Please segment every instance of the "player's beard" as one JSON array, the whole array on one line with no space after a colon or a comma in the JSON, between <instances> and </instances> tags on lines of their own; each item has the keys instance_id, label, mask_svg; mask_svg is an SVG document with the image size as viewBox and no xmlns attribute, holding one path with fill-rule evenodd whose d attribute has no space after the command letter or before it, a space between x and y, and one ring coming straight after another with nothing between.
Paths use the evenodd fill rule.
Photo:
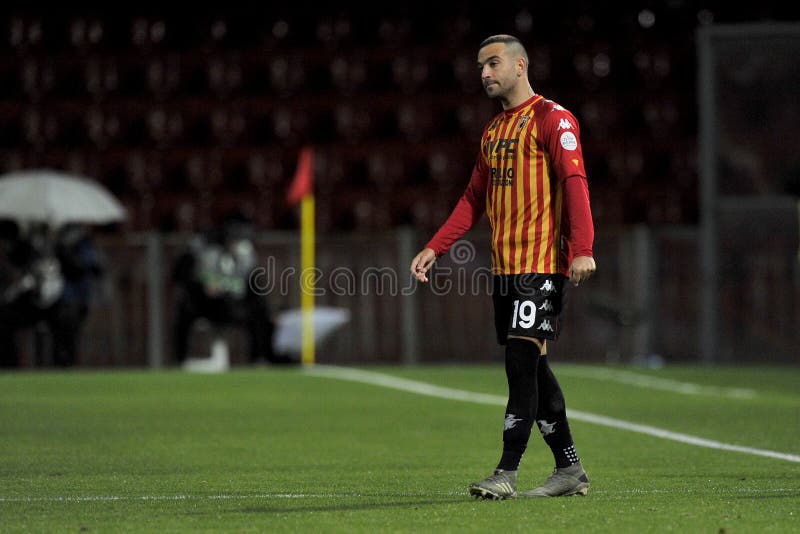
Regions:
<instances>
[{"instance_id":1,"label":"player's beard","mask_svg":"<svg viewBox=\"0 0 800 534\"><path fill-rule=\"evenodd\" d=\"M492 99L498 98L502 96L505 92L502 86L499 82L494 82L486 86L484 86L484 90L488 97Z\"/></svg>"}]
</instances>

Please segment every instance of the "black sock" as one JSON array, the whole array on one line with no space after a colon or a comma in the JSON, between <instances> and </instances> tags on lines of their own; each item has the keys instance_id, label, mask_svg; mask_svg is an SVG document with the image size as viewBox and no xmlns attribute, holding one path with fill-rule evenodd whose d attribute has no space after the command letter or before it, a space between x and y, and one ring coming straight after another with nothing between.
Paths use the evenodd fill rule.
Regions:
<instances>
[{"instance_id":1,"label":"black sock","mask_svg":"<svg viewBox=\"0 0 800 534\"><path fill-rule=\"evenodd\" d=\"M564 398L561 388L545 358L541 358L538 371L538 390L539 394L538 411L536 417L539 429L545 441L553 453L556 467L561 468L572 465L580 460L575 448L566 414Z\"/></svg>"},{"instance_id":2,"label":"black sock","mask_svg":"<svg viewBox=\"0 0 800 534\"><path fill-rule=\"evenodd\" d=\"M503 435L503 453L497 468L505 470L517 470L527 446L537 409L538 397L537 367L540 356L538 346L532 341L515 338L507 340L505 362L506 373L509 390L509 395L505 415Z\"/></svg>"}]
</instances>

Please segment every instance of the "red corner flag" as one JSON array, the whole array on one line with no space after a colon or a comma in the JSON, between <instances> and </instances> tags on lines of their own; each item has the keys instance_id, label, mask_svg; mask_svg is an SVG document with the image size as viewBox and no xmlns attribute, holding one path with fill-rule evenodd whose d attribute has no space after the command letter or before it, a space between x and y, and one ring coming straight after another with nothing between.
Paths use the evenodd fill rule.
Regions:
<instances>
[{"instance_id":1,"label":"red corner flag","mask_svg":"<svg viewBox=\"0 0 800 534\"><path fill-rule=\"evenodd\" d=\"M305 196L313 193L314 155L312 147L306 146L301 149L298 159L298 162L294 177L287 195L287 202L291 205L297 204Z\"/></svg>"}]
</instances>

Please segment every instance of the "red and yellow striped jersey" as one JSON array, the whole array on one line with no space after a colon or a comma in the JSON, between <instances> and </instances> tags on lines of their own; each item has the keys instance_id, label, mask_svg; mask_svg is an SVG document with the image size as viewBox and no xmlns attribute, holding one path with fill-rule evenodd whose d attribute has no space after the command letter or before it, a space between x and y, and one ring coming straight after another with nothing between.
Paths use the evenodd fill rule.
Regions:
<instances>
[{"instance_id":1,"label":"red and yellow striped jersey","mask_svg":"<svg viewBox=\"0 0 800 534\"><path fill-rule=\"evenodd\" d=\"M587 187L578 122L572 113L554 102L539 95L535 95L522 104L499 113L487 124L482 136L480 153L477 158L469 185L452 215L427 245L441 255L486 213L492 226L492 270L495 274L552 273L566 274L575 248L570 242L570 230L564 202L564 192L567 179L575 176L580 177L581 187ZM580 242L579 255L591 255L591 235L588 246ZM588 209L588 188L586 195Z\"/></svg>"}]
</instances>

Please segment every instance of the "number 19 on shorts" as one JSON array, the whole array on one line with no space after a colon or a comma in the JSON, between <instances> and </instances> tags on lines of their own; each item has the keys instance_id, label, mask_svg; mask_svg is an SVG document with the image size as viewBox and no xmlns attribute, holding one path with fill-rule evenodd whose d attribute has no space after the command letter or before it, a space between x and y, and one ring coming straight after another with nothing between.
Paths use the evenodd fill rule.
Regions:
<instances>
[{"instance_id":1,"label":"number 19 on shorts","mask_svg":"<svg viewBox=\"0 0 800 534\"><path fill-rule=\"evenodd\" d=\"M521 301L518 299L513 301L514 310L513 308L511 328L517 328L517 324L521 328L527 329L533 327L536 317L536 307L533 301L527 300Z\"/></svg>"}]
</instances>

